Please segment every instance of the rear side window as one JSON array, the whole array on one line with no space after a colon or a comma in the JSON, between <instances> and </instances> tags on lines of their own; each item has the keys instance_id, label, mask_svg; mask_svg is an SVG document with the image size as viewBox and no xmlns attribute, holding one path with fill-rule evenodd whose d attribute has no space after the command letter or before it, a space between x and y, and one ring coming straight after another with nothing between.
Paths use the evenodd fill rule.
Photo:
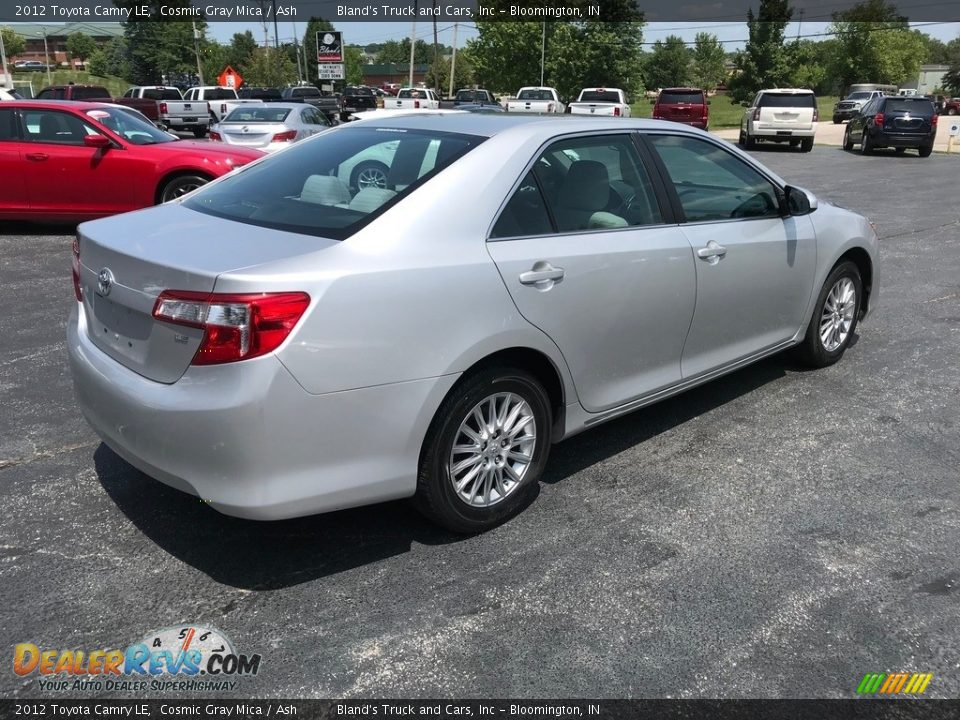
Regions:
<instances>
[{"instance_id":1,"label":"rear side window","mask_svg":"<svg viewBox=\"0 0 960 720\"><path fill-rule=\"evenodd\" d=\"M202 190L185 202L184 206L200 212L258 226L342 240L351 235L430 178L482 142L482 137L449 133L360 127L344 128L332 133L322 134L293 153L281 153L266 163L252 165Z\"/></svg>"},{"instance_id":2,"label":"rear side window","mask_svg":"<svg viewBox=\"0 0 960 720\"><path fill-rule=\"evenodd\" d=\"M102 99L111 97L105 88L99 87L86 87L74 86L72 92L72 96L73 100L91 99L91 98Z\"/></svg>"},{"instance_id":3,"label":"rear side window","mask_svg":"<svg viewBox=\"0 0 960 720\"><path fill-rule=\"evenodd\" d=\"M620 103L620 97L619 93L610 91L585 91L581 93L580 102L593 102L616 103Z\"/></svg>"},{"instance_id":4,"label":"rear side window","mask_svg":"<svg viewBox=\"0 0 960 720\"><path fill-rule=\"evenodd\" d=\"M909 112L913 114L919 114L931 116L935 113L933 105L929 100L911 99L901 99L891 98L886 100L884 112Z\"/></svg>"},{"instance_id":5,"label":"rear side window","mask_svg":"<svg viewBox=\"0 0 960 720\"><path fill-rule=\"evenodd\" d=\"M704 100L702 92L688 92L662 91L659 96L658 102L665 104L704 104Z\"/></svg>"},{"instance_id":6,"label":"rear side window","mask_svg":"<svg viewBox=\"0 0 960 720\"><path fill-rule=\"evenodd\" d=\"M651 134L648 139L662 160L676 191L687 221L695 222L780 216L779 203L775 186L757 171L735 156L712 143L695 138Z\"/></svg>"},{"instance_id":7,"label":"rear side window","mask_svg":"<svg viewBox=\"0 0 960 720\"><path fill-rule=\"evenodd\" d=\"M45 89L40 92L37 97L38 99L53 100L59 100L64 99L64 90L61 88L48 88L50 89Z\"/></svg>"},{"instance_id":8,"label":"rear side window","mask_svg":"<svg viewBox=\"0 0 960 720\"><path fill-rule=\"evenodd\" d=\"M806 93L763 93L760 98L758 107L791 108L816 108L815 95Z\"/></svg>"},{"instance_id":9,"label":"rear side window","mask_svg":"<svg viewBox=\"0 0 960 720\"><path fill-rule=\"evenodd\" d=\"M491 233L491 238L504 238L543 235L553 233L553 228L544 199L532 171L530 170L504 208Z\"/></svg>"}]
</instances>

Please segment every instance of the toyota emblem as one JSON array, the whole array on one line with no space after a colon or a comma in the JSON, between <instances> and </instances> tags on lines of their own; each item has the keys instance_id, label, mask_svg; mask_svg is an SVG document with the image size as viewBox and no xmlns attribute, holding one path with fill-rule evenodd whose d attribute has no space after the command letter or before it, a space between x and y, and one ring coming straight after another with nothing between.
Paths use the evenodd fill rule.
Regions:
<instances>
[{"instance_id":1,"label":"toyota emblem","mask_svg":"<svg viewBox=\"0 0 960 720\"><path fill-rule=\"evenodd\" d=\"M108 296L114 282L114 277L112 272L110 269L105 267L100 270L98 274L98 284L97 286L98 294L102 296Z\"/></svg>"}]
</instances>

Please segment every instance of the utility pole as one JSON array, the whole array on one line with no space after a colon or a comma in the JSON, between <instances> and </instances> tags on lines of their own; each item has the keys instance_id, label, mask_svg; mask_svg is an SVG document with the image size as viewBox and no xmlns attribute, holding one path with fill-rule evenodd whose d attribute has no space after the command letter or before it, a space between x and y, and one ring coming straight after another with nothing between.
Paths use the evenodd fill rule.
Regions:
<instances>
[{"instance_id":1,"label":"utility pole","mask_svg":"<svg viewBox=\"0 0 960 720\"><path fill-rule=\"evenodd\" d=\"M194 45L197 67L197 72L200 87L205 85L199 49L199 43L200 33L197 29L195 22L192 22Z\"/></svg>"},{"instance_id":2,"label":"utility pole","mask_svg":"<svg viewBox=\"0 0 960 720\"><path fill-rule=\"evenodd\" d=\"M293 24L295 53L297 61L298 75L298 84L303 84L304 76L301 59L299 40L297 33L296 23L294 20Z\"/></svg>"},{"instance_id":3,"label":"utility pole","mask_svg":"<svg viewBox=\"0 0 960 720\"><path fill-rule=\"evenodd\" d=\"M454 86L455 70L457 47L457 37L458 25L455 21L453 31L453 49L451 61L449 84L449 90L448 97L454 97Z\"/></svg>"},{"instance_id":4,"label":"utility pole","mask_svg":"<svg viewBox=\"0 0 960 720\"><path fill-rule=\"evenodd\" d=\"M441 91L438 72L439 72L438 62L439 58L436 14L438 10L437 5L437 0L433 0L432 14L433 36L433 81L434 89L440 93Z\"/></svg>"},{"instance_id":5,"label":"utility pole","mask_svg":"<svg viewBox=\"0 0 960 720\"><path fill-rule=\"evenodd\" d=\"M544 72L545 50L545 32L546 24L544 21L542 24L542 31L541 54L541 63L540 84L541 88L544 84Z\"/></svg>"},{"instance_id":6,"label":"utility pole","mask_svg":"<svg viewBox=\"0 0 960 720\"><path fill-rule=\"evenodd\" d=\"M799 17L797 35L797 41L799 41L801 33L802 24L804 12L804 10L802 7L799 12Z\"/></svg>"},{"instance_id":7,"label":"utility pole","mask_svg":"<svg viewBox=\"0 0 960 720\"><path fill-rule=\"evenodd\" d=\"M417 4L417 0L414 0L414 19L412 22L412 26L410 42L409 72L408 87L414 87L414 63L415 55L416 33L416 15L418 11Z\"/></svg>"},{"instance_id":8,"label":"utility pole","mask_svg":"<svg viewBox=\"0 0 960 720\"><path fill-rule=\"evenodd\" d=\"M2 69L4 80L4 85L12 90L13 87L12 76L8 74L7 60L3 41L2 32L0 32L0 64L2 64Z\"/></svg>"}]
</instances>

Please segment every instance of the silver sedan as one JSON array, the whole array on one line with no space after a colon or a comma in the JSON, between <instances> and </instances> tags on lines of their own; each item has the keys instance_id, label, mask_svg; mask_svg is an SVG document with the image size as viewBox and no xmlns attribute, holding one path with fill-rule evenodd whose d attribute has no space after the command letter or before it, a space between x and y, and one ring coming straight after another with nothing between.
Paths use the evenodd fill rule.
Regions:
<instances>
[{"instance_id":1,"label":"silver sedan","mask_svg":"<svg viewBox=\"0 0 960 720\"><path fill-rule=\"evenodd\" d=\"M233 516L278 519L406 497L431 518L457 532L479 532L507 519L531 499L553 443L789 348L813 367L838 362L878 295L878 241L870 222L785 181L733 146L694 128L655 121L427 113L340 126L278 154L255 162L176 201L158 207L80 225L74 252L75 304L68 325L68 350L79 406L106 444L138 469ZM359 159L375 156L386 166L383 182L360 187L350 180Z\"/></svg>"},{"instance_id":2,"label":"silver sedan","mask_svg":"<svg viewBox=\"0 0 960 720\"><path fill-rule=\"evenodd\" d=\"M209 136L210 140L260 149L266 152L271 152L288 147L293 142L307 138L331 127L331 123L324 114L311 105L300 103L278 103L271 103L243 105L234 109L220 122L210 128Z\"/></svg>"}]
</instances>

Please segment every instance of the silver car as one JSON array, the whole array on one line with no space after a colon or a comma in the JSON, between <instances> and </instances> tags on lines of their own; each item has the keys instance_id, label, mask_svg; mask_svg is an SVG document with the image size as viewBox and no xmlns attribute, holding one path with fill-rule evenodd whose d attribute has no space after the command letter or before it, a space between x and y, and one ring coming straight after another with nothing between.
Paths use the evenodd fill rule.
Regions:
<instances>
[{"instance_id":1,"label":"silver car","mask_svg":"<svg viewBox=\"0 0 960 720\"><path fill-rule=\"evenodd\" d=\"M210 140L260 149L269 152L289 147L290 143L304 139L332 127L329 119L320 111L308 104L271 102L272 103L242 105L234 109L220 122L210 128Z\"/></svg>"},{"instance_id":2,"label":"silver car","mask_svg":"<svg viewBox=\"0 0 960 720\"><path fill-rule=\"evenodd\" d=\"M106 444L135 467L231 515L260 519L285 518L412 496L421 511L453 531L474 532L490 528L525 506L545 468L552 443L791 347L814 367L837 362L878 295L878 239L868 220L787 183L738 149L699 130L659 121L426 113L344 125L238 170L170 204L80 225L74 252L75 303L68 326L68 348L79 406ZM385 186L353 187L341 169L392 144Z\"/></svg>"}]
</instances>

